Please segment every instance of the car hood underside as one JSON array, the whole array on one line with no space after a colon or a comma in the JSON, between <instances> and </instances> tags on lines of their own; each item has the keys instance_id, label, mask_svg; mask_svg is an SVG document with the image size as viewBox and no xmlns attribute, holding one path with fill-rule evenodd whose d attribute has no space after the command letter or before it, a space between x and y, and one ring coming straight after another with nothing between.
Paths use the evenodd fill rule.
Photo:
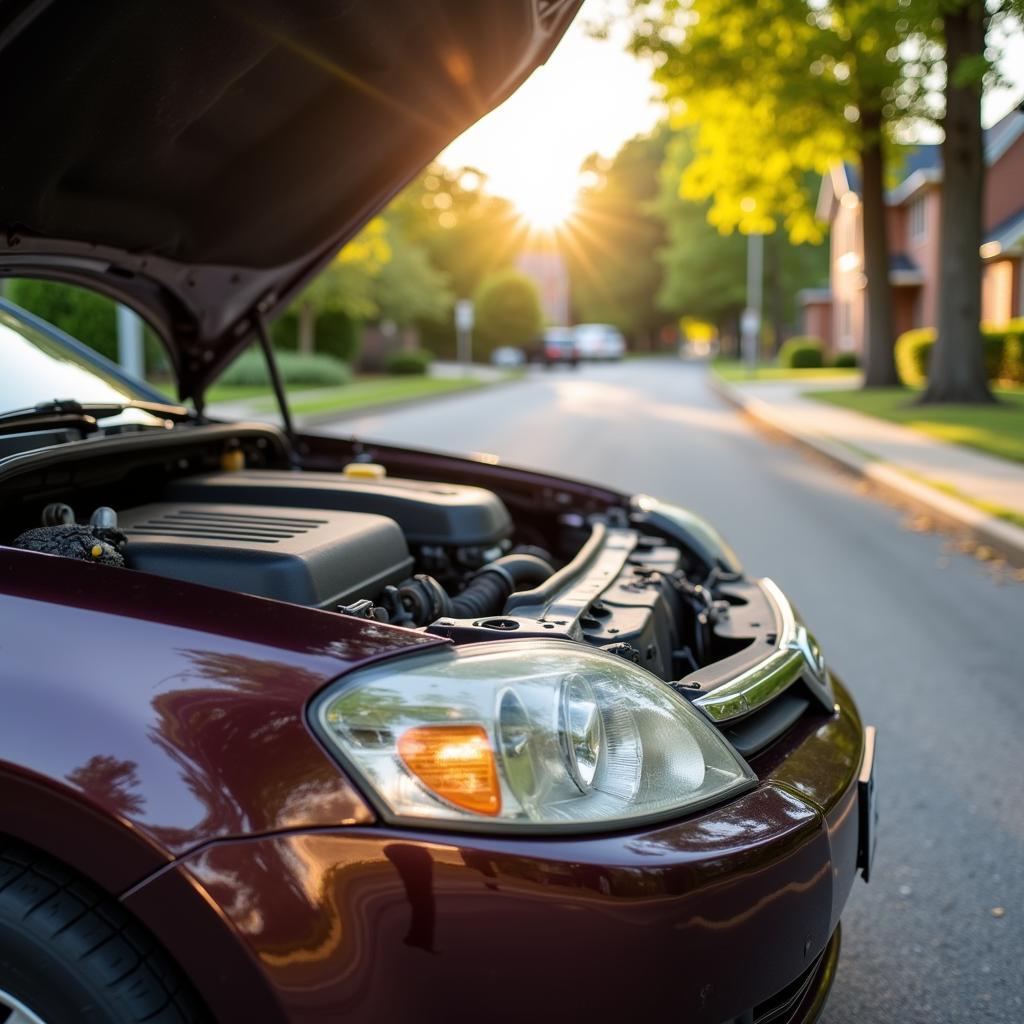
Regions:
<instances>
[{"instance_id":1,"label":"car hood underside","mask_svg":"<svg viewBox=\"0 0 1024 1024\"><path fill-rule=\"evenodd\" d=\"M272 315L402 186L451 140L512 92L548 55L576 11L580 0L274 0L185 0L163 5L114 0L101 5L14 0L0 13L0 90L15 101L4 121L5 159L0 179L0 272L76 282L102 291L138 310L167 342L175 362L182 397L196 398L251 337L257 317Z\"/></svg>"}]
</instances>

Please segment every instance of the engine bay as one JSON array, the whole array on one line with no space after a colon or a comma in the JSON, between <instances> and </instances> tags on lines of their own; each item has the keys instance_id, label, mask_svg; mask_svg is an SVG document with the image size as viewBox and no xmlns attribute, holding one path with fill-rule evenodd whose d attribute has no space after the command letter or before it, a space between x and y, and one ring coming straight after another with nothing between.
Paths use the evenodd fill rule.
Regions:
<instances>
[{"instance_id":1,"label":"engine bay","mask_svg":"<svg viewBox=\"0 0 1024 1024\"><path fill-rule=\"evenodd\" d=\"M85 474L81 466L23 479L6 516L4 541L12 546L47 552L433 633L460 644L528 637L562 638L595 646L636 663L676 687L701 693L714 685L718 667L733 672L775 628L756 585L706 558L665 520L634 505L578 506L561 494L489 489L472 483L397 475L360 453L334 471L289 469L258 431L197 457L139 458L137 463L102 463Z\"/></svg>"}]
</instances>

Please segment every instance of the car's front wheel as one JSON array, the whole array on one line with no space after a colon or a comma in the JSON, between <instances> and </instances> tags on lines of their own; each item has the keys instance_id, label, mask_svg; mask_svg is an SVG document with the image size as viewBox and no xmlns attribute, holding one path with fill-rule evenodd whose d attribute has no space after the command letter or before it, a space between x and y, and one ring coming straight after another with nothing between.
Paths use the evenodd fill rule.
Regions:
<instances>
[{"instance_id":1,"label":"car's front wheel","mask_svg":"<svg viewBox=\"0 0 1024 1024\"><path fill-rule=\"evenodd\" d=\"M16 844L0 841L0 1024L141 1024L196 1024L207 1019L189 983L153 939L116 901L56 862Z\"/></svg>"}]
</instances>

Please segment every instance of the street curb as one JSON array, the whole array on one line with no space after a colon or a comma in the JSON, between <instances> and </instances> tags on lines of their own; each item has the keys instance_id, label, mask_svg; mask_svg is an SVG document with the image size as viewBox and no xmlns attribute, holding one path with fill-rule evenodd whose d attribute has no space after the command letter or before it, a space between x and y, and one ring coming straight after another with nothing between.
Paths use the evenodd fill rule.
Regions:
<instances>
[{"instance_id":1,"label":"street curb","mask_svg":"<svg viewBox=\"0 0 1024 1024\"><path fill-rule=\"evenodd\" d=\"M312 428L326 424L348 420L426 405L443 400L449 400L471 396L521 383L526 376L509 379L482 383L473 387L402 399L397 399L369 404L338 411L328 411L306 415L301 414L295 417L296 426L301 429Z\"/></svg>"},{"instance_id":2,"label":"street curb","mask_svg":"<svg viewBox=\"0 0 1024 1024\"><path fill-rule=\"evenodd\" d=\"M990 547L1016 567L1024 567L1024 530L914 478L884 460L869 458L828 437L809 434L795 429L766 402L745 396L711 371L710 376L711 388L722 398L760 422L825 457L842 468L904 498L925 506L937 517L956 527L967 531L974 540Z\"/></svg>"}]
</instances>

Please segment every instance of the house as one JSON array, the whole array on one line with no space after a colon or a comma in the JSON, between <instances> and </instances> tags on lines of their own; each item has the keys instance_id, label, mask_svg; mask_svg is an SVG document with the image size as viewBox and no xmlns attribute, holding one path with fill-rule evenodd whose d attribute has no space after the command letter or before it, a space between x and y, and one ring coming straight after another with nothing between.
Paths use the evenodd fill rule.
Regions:
<instances>
[{"instance_id":1,"label":"house","mask_svg":"<svg viewBox=\"0 0 1024 1024\"><path fill-rule=\"evenodd\" d=\"M894 327L897 335L911 328L936 325L938 309L939 229L942 192L941 148L935 144L908 148L903 155L898 183L886 195ZM984 133L984 151L987 173L983 218L984 239L978 257L984 262L982 320L997 325L1024 314L1024 103ZM817 216L830 224L830 289L801 292L805 332L823 338L831 351L859 351L864 343L865 293L861 197L856 167L839 163L823 178L818 199Z\"/></svg>"}]
</instances>

